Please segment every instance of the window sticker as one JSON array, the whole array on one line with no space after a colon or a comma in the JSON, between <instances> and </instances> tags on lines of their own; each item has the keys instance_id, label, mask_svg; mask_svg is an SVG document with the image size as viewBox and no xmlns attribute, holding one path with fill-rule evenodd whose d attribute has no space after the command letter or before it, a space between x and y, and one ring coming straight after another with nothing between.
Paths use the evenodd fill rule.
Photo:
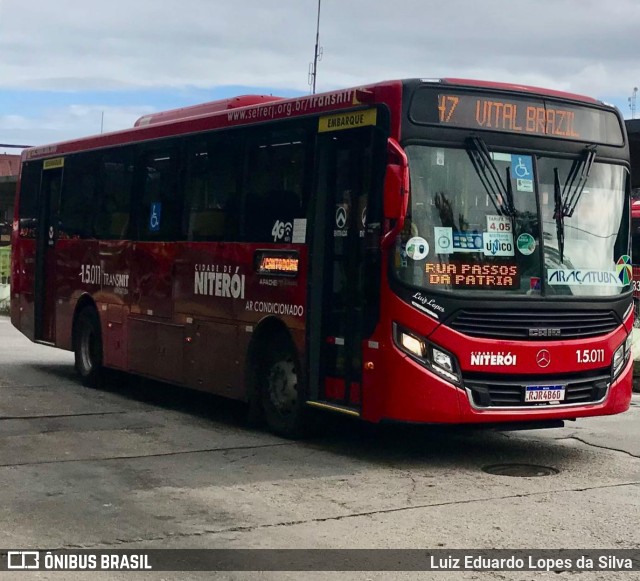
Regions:
<instances>
[{"instance_id":1,"label":"window sticker","mask_svg":"<svg viewBox=\"0 0 640 581\"><path fill-rule=\"evenodd\" d=\"M482 233L474 232L453 232L452 237L453 247L453 251L457 253L468 252L482 252L483 246L483 238Z\"/></svg>"},{"instance_id":2,"label":"window sticker","mask_svg":"<svg viewBox=\"0 0 640 581\"><path fill-rule=\"evenodd\" d=\"M293 228L292 243L305 243L306 239L307 220L303 218L295 218L293 224Z\"/></svg>"},{"instance_id":3,"label":"window sticker","mask_svg":"<svg viewBox=\"0 0 640 581\"><path fill-rule=\"evenodd\" d=\"M485 256L514 256L514 252L513 235L509 232L485 232L483 235L483 248Z\"/></svg>"},{"instance_id":4,"label":"window sticker","mask_svg":"<svg viewBox=\"0 0 640 581\"><path fill-rule=\"evenodd\" d=\"M348 216L348 204L338 204L336 207L336 213L335 217L336 223L336 227L341 229L346 227Z\"/></svg>"},{"instance_id":5,"label":"window sticker","mask_svg":"<svg viewBox=\"0 0 640 581\"><path fill-rule=\"evenodd\" d=\"M512 155L508 153L492 152L490 154L492 159L495 161L511 162L512 158Z\"/></svg>"},{"instance_id":6,"label":"window sticker","mask_svg":"<svg viewBox=\"0 0 640 581\"><path fill-rule=\"evenodd\" d=\"M150 207L149 224L149 230L152 232L157 232L160 230L161 216L161 212L162 206L161 202L153 202Z\"/></svg>"},{"instance_id":7,"label":"window sticker","mask_svg":"<svg viewBox=\"0 0 640 581\"><path fill-rule=\"evenodd\" d=\"M405 268L408 266L406 251L406 244L402 244L400 247L399 260L400 267Z\"/></svg>"},{"instance_id":8,"label":"window sticker","mask_svg":"<svg viewBox=\"0 0 640 581\"><path fill-rule=\"evenodd\" d=\"M444 150L442 149L437 149L436 152L436 165L439 166L444 166L445 164L445 157Z\"/></svg>"},{"instance_id":9,"label":"window sticker","mask_svg":"<svg viewBox=\"0 0 640 581\"><path fill-rule=\"evenodd\" d=\"M507 216L493 215L486 215L487 225L487 232L491 233L498 232L512 232L512 223L511 218Z\"/></svg>"},{"instance_id":10,"label":"window sticker","mask_svg":"<svg viewBox=\"0 0 640 581\"><path fill-rule=\"evenodd\" d=\"M592 270L566 269L547 269L547 282L551 285L565 285L588 286L612 286L619 287L623 286L617 272Z\"/></svg>"},{"instance_id":11,"label":"window sticker","mask_svg":"<svg viewBox=\"0 0 640 581\"><path fill-rule=\"evenodd\" d=\"M414 260L418 261L424 259L428 255L429 251L429 246L428 241L421 237L413 237L409 239L406 245L406 253L408 257Z\"/></svg>"},{"instance_id":12,"label":"window sticker","mask_svg":"<svg viewBox=\"0 0 640 581\"><path fill-rule=\"evenodd\" d=\"M285 222L280 220L276 220L273 225L271 233L274 242L282 240L285 242L291 242L293 227L292 222Z\"/></svg>"},{"instance_id":13,"label":"window sticker","mask_svg":"<svg viewBox=\"0 0 640 581\"><path fill-rule=\"evenodd\" d=\"M520 253L526 256L532 255L535 250L536 246L536 242L533 236L527 233L521 233L517 240L517 247Z\"/></svg>"},{"instance_id":14,"label":"window sticker","mask_svg":"<svg viewBox=\"0 0 640 581\"><path fill-rule=\"evenodd\" d=\"M624 286L631 284L631 280L633 279L632 265L632 261L630 256L626 255L622 255L616 262L616 271L621 282Z\"/></svg>"},{"instance_id":15,"label":"window sticker","mask_svg":"<svg viewBox=\"0 0 640 581\"><path fill-rule=\"evenodd\" d=\"M516 187L517 191L526 192L533 192L533 165L531 156L527 156L513 155L511 162L511 176L516 179Z\"/></svg>"},{"instance_id":16,"label":"window sticker","mask_svg":"<svg viewBox=\"0 0 640 581\"><path fill-rule=\"evenodd\" d=\"M452 227L434 227L435 250L436 254L449 254L454 252L453 244Z\"/></svg>"},{"instance_id":17,"label":"window sticker","mask_svg":"<svg viewBox=\"0 0 640 581\"><path fill-rule=\"evenodd\" d=\"M346 237L348 234L347 226L349 217L349 204L336 204L335 221L334 237Z\"/></svg>"}]
</instances>

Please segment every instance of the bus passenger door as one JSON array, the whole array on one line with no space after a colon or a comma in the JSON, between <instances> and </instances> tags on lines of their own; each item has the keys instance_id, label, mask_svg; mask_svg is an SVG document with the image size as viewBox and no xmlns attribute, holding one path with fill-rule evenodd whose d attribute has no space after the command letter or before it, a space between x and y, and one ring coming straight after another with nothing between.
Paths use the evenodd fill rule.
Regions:
<instances>
[{"instance_id":1,"label":"bus passenger door","mask_svg":"<svg viewBox=\"0 0 640 581\"><path fill-rule=\"evenodd\" d=\"M39 201L40 214L36 242L36 266L34 308L35 322L35 340L40 342L55 343L55 315L57 291L56 270L56 248L58 213L63 175L63 158L45 160L43 167L40 190Z\"/></svg>"},{"instance_id":2,"label":"bus passenger door","mask_svg":"<svg viewBox=\"0 0 640 581\"><path fill-rule=\"evenodd\" d=\"M310 264L310 297L309 341L310 399L358 412L362 399L363 340L372 334L377 318L379 286L379 219L373 217L381 211L371 192L375 191L374 148L377 133L374 126L319 134L317 151L318 175L317 191ZM371 237L376 239L375 252L370 247Z\"/></svg>"}]
</instances>

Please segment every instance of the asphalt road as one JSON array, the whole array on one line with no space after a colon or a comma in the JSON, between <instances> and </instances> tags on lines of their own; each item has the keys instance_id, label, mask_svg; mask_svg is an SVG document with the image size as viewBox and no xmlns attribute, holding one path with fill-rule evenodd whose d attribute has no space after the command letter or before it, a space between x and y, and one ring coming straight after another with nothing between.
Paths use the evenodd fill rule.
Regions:
<instances>
[{"instance_id":1,"label":"asphalt road","mask_svg":"<svg viewBox=\"0 0 640 581\"><path fill-rule=\"evenodd\" d=\"M640 395L636 394L630 411L619 416L581 420L561 429L504 433L475 430L369 426L347 420L327 419L325 435L303 443L284 440L259 430L246 429L234 421L235 406L226 401L154 382L114 375L103 390L84 389L74 375L71 354L31 343L0 316L0 547L16 549L99 548L520 548L640 549ZM109 579L321 579L571 579L576 573L451 573L303 573L94 573L90 578ZM483 470L495 464L534 464L554 468L558 473L539 477L495 476ZM0 573L0 579L86 579L87 573ZM640 573L583 573L579 579L629 579Z\"/></svg>"}]
</instances>

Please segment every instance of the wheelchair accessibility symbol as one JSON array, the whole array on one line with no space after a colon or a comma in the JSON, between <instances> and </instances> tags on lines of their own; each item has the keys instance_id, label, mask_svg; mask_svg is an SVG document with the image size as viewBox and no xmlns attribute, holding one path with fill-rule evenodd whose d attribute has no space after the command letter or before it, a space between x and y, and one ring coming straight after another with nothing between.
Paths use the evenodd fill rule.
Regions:
<instances>
[{"instance_id":1,"label":"wheelchair accessibility symbol","mask_svg":"<svg viewBox=\"0 0 640 581\"><path fill-rule=\"evenodd\" d=\"M531 174L528 164L524 163L522 157L518 157L518 161L515 166L514 170L516 177L521 178L528 178Z\"/></svg>"},{"instance_id":2,"label":"wheelchair accessibility symbol","mask_svg":"<svg viewBox=\"0 0 640 581\"><path fill-rule=\"evenodd\" d=\"M151 204L149 221L149 230L153 232L157 232L160 230L161 208L161 203L157 202Z\"/></svg>"},{"instance_id":3,"label":"wheelchair accessibility symbol","mask_svg":"<svg viewBox=\"0 0 640 581\"><path fill-rule=\"evenodd\" d=\"M532 156L517 156L513 155L511 163L511 171L512 175L516 180L516 188L518 191L529 192L533 192L533 175Z\"/></svg>"}]
</instances>

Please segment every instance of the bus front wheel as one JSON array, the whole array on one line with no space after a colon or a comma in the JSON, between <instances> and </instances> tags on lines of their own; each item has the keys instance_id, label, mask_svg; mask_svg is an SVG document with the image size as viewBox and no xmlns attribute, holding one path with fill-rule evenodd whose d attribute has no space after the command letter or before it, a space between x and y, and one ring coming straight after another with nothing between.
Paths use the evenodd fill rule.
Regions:
<instances>
[{"instance_id":1,"label":"bus front wheel","mask_svg":"<svg viewBox=\"0 0 640 581\"><path fill-rule=\"evenodd\" d=\"M289 438L300 438L309 434L309 415L304 400L299 363L294 347L287 341L280 339L272 343L264 360L260 376L260 389L264 414L268 427L276 434Z\"/></svg>"},{"instance_id":2,"label":"bus front wheel","mask_svg":"<svg viewBox=\"0 0 640 581\"><path fill-rule=\"evenodd\" d=\"M100 381L102 373L102 359L103 355L102 346L101 328L98 314L94 308L87 307L82 310L78 316L74 329L74 342L75 364L76 371L80 375L83 384L90 387L94 387L98 385Z\"/></svg>"}]
</instances>

